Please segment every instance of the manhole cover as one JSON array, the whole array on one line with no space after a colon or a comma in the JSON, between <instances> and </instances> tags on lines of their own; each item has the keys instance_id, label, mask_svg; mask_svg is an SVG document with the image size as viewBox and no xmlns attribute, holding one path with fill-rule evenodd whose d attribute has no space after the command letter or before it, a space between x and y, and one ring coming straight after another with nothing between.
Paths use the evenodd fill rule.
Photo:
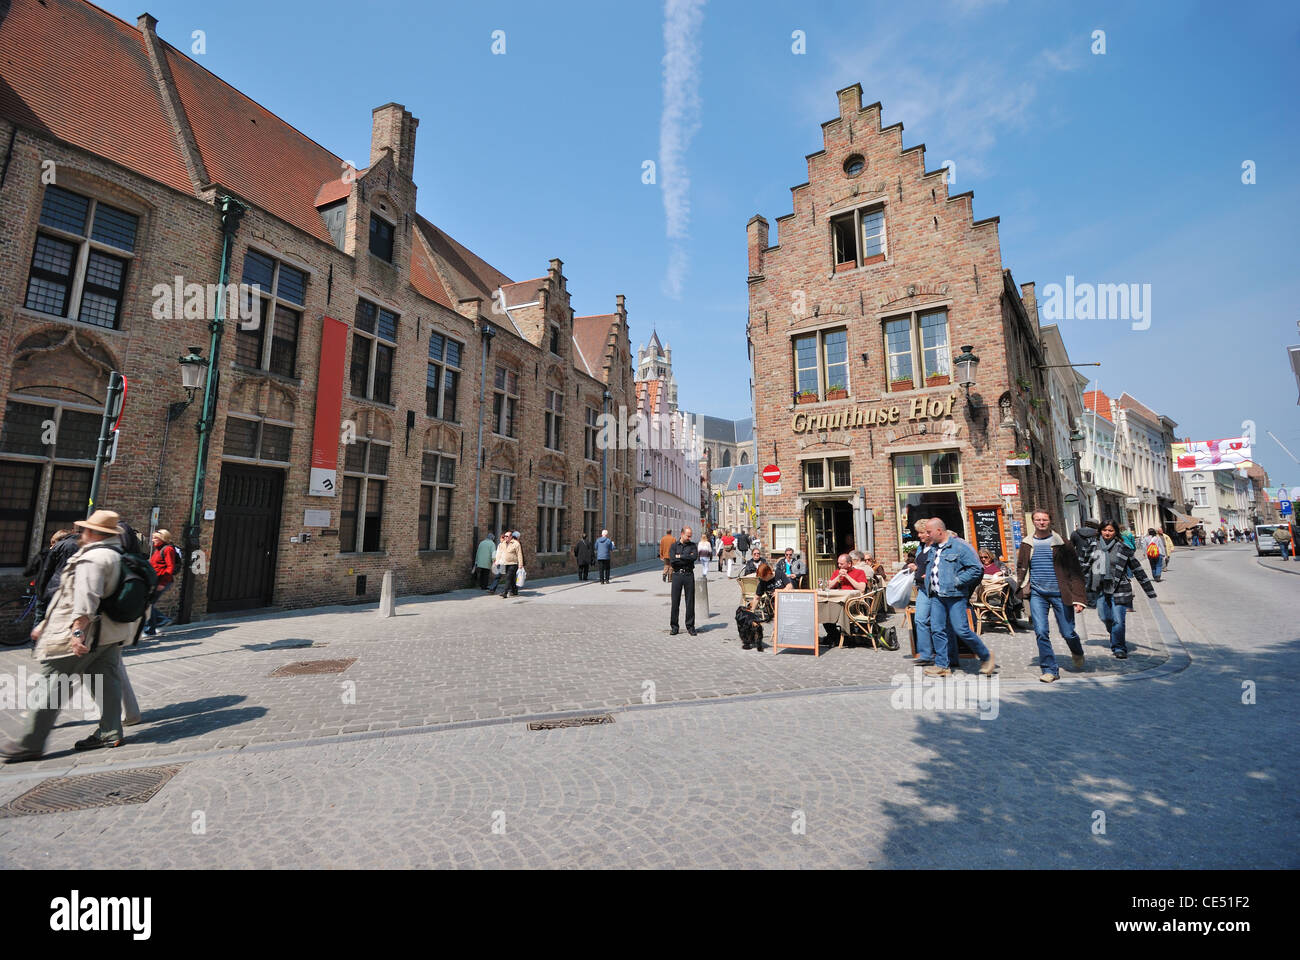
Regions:
<instances>
[{"instance_id":1,"label":"manhole cover","mask_svg":"<svg viewBox=\"0 0 1300 960\"><path fill-rule=\"evenodd\" d=\"M646 592L646 589L634 588L622 588L617 592Z\"/></svg>"},{"instance_id":2,"label":"manhole cover","mask_svg":"<svg viewBox=\"0 0 1300 960\"><path fill-rule=\"evenodd\" d=\"M556 729L592 725L611 724L615 722L613 715L605 714L556 720L531 722L527 726L530 731Z\"/></svg>"},{"instance_id":3,"label":"manhole cover","mask_svg":"<svg viewBox=\"0 0 1300 960\"><path fill-rule=\"evenodd\" d=\"M49 779L0 807L0 818L60 812L147 802L181 769L179 765L103 772Z\"/></svg>"},{"instance_id":4,"label":"manhole cover","mask_svg":"<svg viewBox=\"0 0 1300 960\"><path fill-rule=\"evenodd\" d=\"M354 663L357 658L347 658L345 659L331 659L295 662L281 666L268 675L272 678L291 676L297 676L341 673Z\"/></svg>"}]
</instances>

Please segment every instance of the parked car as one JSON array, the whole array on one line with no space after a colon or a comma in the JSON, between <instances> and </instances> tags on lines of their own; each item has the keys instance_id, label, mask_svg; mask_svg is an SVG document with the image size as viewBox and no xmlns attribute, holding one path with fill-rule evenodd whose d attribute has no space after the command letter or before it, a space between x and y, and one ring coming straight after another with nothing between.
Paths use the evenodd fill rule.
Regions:
<instances>
[{"instance_id":1,"label":"parked car","mask_svg":"<svg viewBox=\"0 0 1300 960\"><path fill-rule=\"evenodd\" d=\"M1263 524L1255 526L1255 541L1258 555L1273 554L1280 555L1281 551L1273 536L1273 532L1281 524Z\"/></svg>"}]
</instances>

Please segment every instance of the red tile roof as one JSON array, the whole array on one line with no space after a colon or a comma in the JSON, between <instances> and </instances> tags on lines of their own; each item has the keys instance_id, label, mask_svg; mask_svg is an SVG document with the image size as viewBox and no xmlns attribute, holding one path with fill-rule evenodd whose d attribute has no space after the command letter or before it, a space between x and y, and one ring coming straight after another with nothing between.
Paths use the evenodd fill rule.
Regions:
<instances>
[{"instance_id":1,"label":"red tile roof","mask_svg":"<svg viewBox=\"0 0 1300 960\"><path fill-rule=\"evenodd\" d=\"M161 101L140 31L90 4L74 0L15 0L0 22L0 116L103 157L190 195L195 191Z\"/></svg>"},{"instance_id":2,"label":"red tile roof","mask_svg":"<svg viewBox=\"0 0 1300 960\"><path fill-rule=\"evenodd\" d=\"M1089 411L1095 411L1097 415L1113 423L1114 417L1111 408L1111 401L1105 394L1098 391L1092 391L1084 393L1084 401L1085 409Z\"/></svg>"},{"instance_id":3,"label":"red tile roof","mask_svg":"<svg viewBox=\"0 0 1300 960\"><path fill-rule=\"evenodd\" d=\"M542 277L503 285L502 289L504 294L506 307L511 308L538 301L541 288L547 283L547 277Z\"/></svg>"},{"instance_id":4,"label":"red tile roof","mask_svg":"<svg viewBox=\"0 0 1300 960\"><path fill-rule=\"evenodd\" d=\"M321 184L314 203L317 208L348 198L351 192L352 182L346 182L340 178ZM364 171L358 171L355 175L354 179L364 175Z\"/></svg>"},{"instance_id":5,"label":"red tile roof","mask_svg":"<svg viewBox=\"0 0 1300 960\"><path fill-rule=\"evenodd\" d=\"M608 340L611 326L617 322L618 314L609 314L573 318L574 331L573 338L586 362L590 374L597 379L602 379L608 347Z\"/></svg>"},{"instance_id":6,"label":"red tile roof","mask_svg":"<svg viewBox=\"0 0 1300 960\"><path fill-rule=\"evenodd\" d=\"M276 216L327 243L334 242L315 206L322 184L339 178L344 165L342 160L228 84L171 47L165 46L176 88L210 179Z\"/></svg>"},{"instance_id":7,"label":"red tile roof","mask_svg":"<svg viewBox=\"0 0 1300 960\"><path fill-rule=\"evenodd\" d=\"M413 229L410 274L411 284L418 293L451 310L456 310L430 262L423 243Z\"/></svg>"},{"instance_id":8,"label":"red tile roof","mask_svg":"<svg viewBox=\"0 0 1300 960\"><path fill-rule=\"evenodd\" d=\"M1126 410L1130 410L1147 420L1151 425L1160 428L1160 416L1148 407L1126 392L1121 395L1117 402L1118 406Z\"/></svg>"},{"instance_id":9,"label":"red tile roof","mask_svg":"<svg viewBox=\"0 0 1300 960\"><path fill-rule=\"evenodd\" d=\"M417 215L416 223L438 262L450 296L457 300L479 297L484 300L483 315L488 317L496 289L513 284L509 277L474 254L425 218Z\"/></svg>"}]
</instances>

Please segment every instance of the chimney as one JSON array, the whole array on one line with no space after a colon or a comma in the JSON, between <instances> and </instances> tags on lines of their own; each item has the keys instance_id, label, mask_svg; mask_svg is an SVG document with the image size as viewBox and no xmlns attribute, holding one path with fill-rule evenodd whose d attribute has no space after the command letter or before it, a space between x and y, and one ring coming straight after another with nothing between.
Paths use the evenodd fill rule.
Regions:
<instances>
[{"instance_id":1,"label":"chimney","mask_svg":"<svg viewBox=\"0 0 1300 960\"><path fill-rule=\"evenodd\" d=\"M840 118L853 120L862 109L862 86L856 83L850 86L837 91Z\"/></svg>"},{"instance_id":2,"label":"chimney","mask_svg":"<svg viewBox=\"0 0 1300 960\"><path fill-rule=\"evenodd\" d=\"M748 272L751 277L758 277L763 276L765 252L768 247L769 231L769 223L760 215L756 215L747 223L748 251Z\"/></svg>"},{"instance_id":3,"label":"chimney","mask_svg":"<svg viewBox=\"0 0 1300 960\"><path fill-rule=\"evenodd\" d=\"M137 21L138 28L141 33L156 33L156 27L158 22L157 18L146 12L139 15Z\"/></svg>"},{"instance_id":4,"label":"chimney","mask_svg":"<svg viewBox=\"0 0 1300 960\"><path fill-rule=\"evenodd\" d=\"M625 324L626 322L625 295L619 293L616 297L616 313Z\"/></svg>"},{"instance_id":5,"label":"chimney","mask_svg":"<svg viewBox=\"0 0 1300 960\"><path fill-rule=\"evenodd\" d=\"M398 172L409 179L413 179L413 170L416 130L419 122L400 104L390 103L372 110L372 139L370 165L374 165L383 155L385 148L392 151L394 164Z\"/></svg>"},{"instance_id":6,"label":"chimney","mask_svg":"<svg viewBox=\"0 0 1300 960\"><path fill-rule=\"evenodd\" d=\"M1038 315L1035 288L1035 282L1021 283L1021 299L1024 307L1030 320L1036 324L1038 321Z\"/></svg>"}]
</instances>

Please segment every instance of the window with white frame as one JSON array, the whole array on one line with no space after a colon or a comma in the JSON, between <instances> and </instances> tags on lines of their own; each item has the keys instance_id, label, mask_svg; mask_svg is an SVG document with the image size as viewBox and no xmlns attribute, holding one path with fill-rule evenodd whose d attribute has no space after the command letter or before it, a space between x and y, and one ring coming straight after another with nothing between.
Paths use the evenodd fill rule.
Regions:
<instances>
[{"instance_id":1,"label":"window with white frame","mask_svg":"<svg viewBox=\"0 0 1300 960\"><path fill-rule=\"evenodd\" d=\"M457 400L460 372L462 344L434 330L430 337L428 352L428 366L426 380L426 416L457 423Z\"/></svg>"},{"instance_id":2,"label":"window with white frame","mask_svg":"<svg viewBox=\"0 0 1300 960\"><path fill-rule=\"evenodd\" d=\"M515 486L515 475L511 473L493 472L489 488L489 502L492 519L492 529L499 535L505 531L514 529Z\"/></svg>"},{"instance_id":3,"label":"window with white frame","mask_svg":"<svg viewBox=\"0 0 1300 960\"><path fill-rule=\"evenodd\" d=\"M565 483L542 480L538 484L538 516L536 553L541 554L559 553L564 551L563 541L565 508Z\"/></svg>"},{"instance_id":4,"label":"window with white frame","mask_svg":"<svg viewBox=\"0 0 1300 960\"><path fill-rule=\"evenodd\" d=\"M494 433L508 437L516 437L516 414L519 397L518 377L515 371L502 366L496 366L493 390L493 418L492 429Z\"/></svg>"},{"instance_id":5,"label":"window with white frame","mask_svg":"<svg viewBox=\"0 0 1300 960\"><path fill-rule=\"evenodd\" d=\"M119 328L126 279L137 237L138 217L96 199L50 184L44 193L24 304L25 308L60 317L70 317L91 325L113 329Z\"/></svg>"},{"instance_id":6,"label":"window with white frame","mask_svg":"<svg viewBox=\"0 0 1300 960\"><path fill-rule=\"evenodd\" d=\"M813 491L836 489L849 489L851 485L851 466L849 458L822 458L802 461L804 490Z\"/></svg>"},{"instance_id":7,"label":"window with white frame","mask_svg":"<svg viewBox=\"0 0 1300 960\"><path fill-rule=\"evenodd\" d=\"M948 318L946 309L940 309L917 312L885 320L883 327L884 331L888 390L894 391L949 384L951 375L951 350L949 346Z\"/></svg>"},{"instance_id":8,"label":"window with white frame","mask_svg":"<svg viewBox=\"0 0 1300 960\"><path fill-rule=\"evenodd\" d=\"M103 411L87 405L65 404L36 397L8 399L0 442L0 567L25 565L27 560L49 544L52 533L86 517ZM39 530L40 536L33 544L33 535Z\"/></svg>"},{"instance_id":9,"label":"window with white frame","mask_svg":"<svg viewBox=\"0 0 1300 960\"><path fill-rule=\"evenodd\" d=\"M456 461L454 457L426 451L423 455L418 526L418 549L422 551L450 550L450 529L451 509L455 478Z\"/></svg>"},{"instance_id":10,"label":"window with white frame","mask_svg":"<svg viewBox=\"0 0 1300 960\"><path fill-rule=\"evenodd\" d=\"M788 548L799 551L798 538L798 526L796 522L790 521L788 522L772 522L771 527L771 547L770 552L772 556L780 556Z\"/></svg>"},{"instance_id":11,"label":"window with white frame","mask_svg":"<svg viewBox=\"0 0 1300 960\"><path fill-rule=\"evenodd\" d=\"M846 327L810 333L793 339L793 358L795 374L795 393L797 397L825 399L830 391L849 391ZM730 464L724 459L724 466Z\"/></svg>"},{"instance_id":12,"label":"window with white frame","mask_svg":"<svg viewBox=\"0 0 1300 960\"><path fill-rule=\"evenodd\" d=\"M560 391L547 389L546 394L546 406L544 428L544 446L549 449L562 450L563 420L563 396Z\"/></svg>"},{"instance_id":13,"label":"window with white frame","mask_svg":"<svg viewBox=\"0 0 1300 960\"><path fill-rule=\"evenodd\" d=\"M254 322L242 321L235 326L235 362L291 378L296 377L296 354L308 273L252 249L246 251L242 277L243 284L257 288L257 315Z\"/></svg>"},{"instance_id":14,"label":"window with white frame","mask_svg":"<svg viewBox=\"0 0 1300 960\"><path fill-rule=\"evenodd\" d=\"M887 255L884 205L880 204L856 209L831 218L830 223L834 269L839 270L855 268L884 261Z\"/></svg>"},{"instance_id":15,"label":"window with white frame","mask_svg":"<svg viewBox=\"0 0 1300 960\"><path fill-rule=\"evenodd\" d=\"M392 378L397 338L398 315L367 300L359 299L353 333L353 348L350 375L352 396L388 404L392 402Z\"/></svg>"},{"instance_id":16,"label":"window with white frame","mask_svg":"<svg viewBox=\"0 0 1300 960\"><path fill-rule=\"evenodd\" d=\"M340 525L340 551L345 553L358 552L376 552L382 549L381 531L387 470L390 447L387 443L364 440L346 446Z\"/></svg>"},{"instance_id":17,"label":"window with white frame","mask_svg":"<svg viewBox=\"0 0 1300 960\"><path fill-rule=\"evenodd\" d=\"M1207 487L1203 486L1194 486L1192 489L1194 506L1203 507L1208 506Z\"/></svg>"}]
</instances>

